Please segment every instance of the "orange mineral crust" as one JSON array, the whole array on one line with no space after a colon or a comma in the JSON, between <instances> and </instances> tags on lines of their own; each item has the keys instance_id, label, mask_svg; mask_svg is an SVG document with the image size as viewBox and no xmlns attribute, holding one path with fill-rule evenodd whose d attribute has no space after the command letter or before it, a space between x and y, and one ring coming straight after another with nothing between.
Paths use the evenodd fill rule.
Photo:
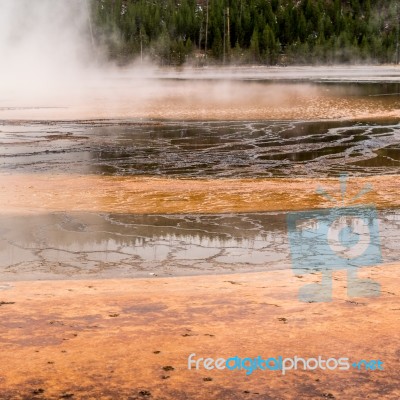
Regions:
<instances>
[{"instance_id":1,"label":"orange mineral crust","mask_svg":"<svg viewBox=\"0 0 400 400\"><path fill-rule=\"evenodd\" d=\"M21 282L2 285L0 308L1 315L0 389L1 399L140 399L144 398L163 399L267 399L322 398L361 399L360 393L369 393L371 398L397 399L400 395L397 369L399 338L399 264L364 269L360 276L373 278L383 286L381 296L373 298L348 298L346 292L346 276L340 272L334 275L333 301L325 303L302 303L297 298L300 286L319 280L318 274L298 276L286 271L200 277L158 278L130 280L63 281ZM382 360L384 371L370 371L354 369L346 371L287 371L284 377L280 371L256 371L247 376L244 371L188 370L188 356L193 353L196 357L278 357L348 357L352 360Z\"/></svg>"},{"instance_id":2,"label":"orange mineral crust","mask_svg":"<svg viewBox=\"0 0 400 400\"><path fill-rule=\"evenodd\" d=\"M147 177L112 177L89 175L68 175L26 174L4 175L0 176L0 204L2 213L22 213L64 211L85 211L142 214L195 213L251 212L260 211L298 210L331 207L336 205L317 193L317 188L322 187L334 197L337 201L341 201L340 186L337 179L298 179L294 178L264 179L170 179ZM372 185L372 191L362 196L361 200L352 203L373 204L379 208L400 206L398 190L400 178L396 175L350 179L345 201L349 202L367 185Z\"/></svg>"}]
</instances>

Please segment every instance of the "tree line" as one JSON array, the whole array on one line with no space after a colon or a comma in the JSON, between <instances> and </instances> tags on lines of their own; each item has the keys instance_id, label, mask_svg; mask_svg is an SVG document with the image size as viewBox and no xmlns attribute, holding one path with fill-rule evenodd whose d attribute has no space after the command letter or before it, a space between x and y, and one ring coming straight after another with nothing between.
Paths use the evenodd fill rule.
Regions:
<instances>
[{"instance_id":1,"label":"tree line","mask_svg":"<svg viewBox=\"0 0 400 400\"><path fill-rule=\"evenodd\" d=\"M399 63L400 13L399 0L189 0L91 0L93 26L95 40L107 49L108 56L123 63L137 57L148 58L162 65L179 65L186 62L196 64L229 63L242 64L247 63L273 65L280 64L321 64L359 62Z\"/></svg>"}]
</instances>

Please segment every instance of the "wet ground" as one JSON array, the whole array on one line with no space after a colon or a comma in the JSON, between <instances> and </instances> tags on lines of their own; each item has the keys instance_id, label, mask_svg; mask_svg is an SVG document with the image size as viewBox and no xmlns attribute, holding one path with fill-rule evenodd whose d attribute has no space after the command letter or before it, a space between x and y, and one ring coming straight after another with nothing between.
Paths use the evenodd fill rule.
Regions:
<instances>
[{"instance_id":1,"label":"wet ground","mask_svg":"<svg viewBox=\"0 0 400 400\"><path fill-rule=\"evenodd\" d=\"M215 71L195 78L185 71L164 77L143 97L146 80L130 91L125 78L108 98L100 90L84 103L15 102L0 98L0 310L1 314L0 399L55 399L264 399L398 399L399 298L400 150L400 77L396 68L308 70L240 70L228 84ZM348 357L355 359L383 359L385 371L295 371L287 377L258 371L251 376L215 371L188 371L187 358L192 352L201 357L259 356ZM330 252L320 253L327 238L319 232L320 217L333 208L340 214L329 232L364 250L369 236L375 253L364 257L367 265L359 268L357 278L335 267L329 283L334 289L328 302L299 301L303 288L321 286L324 269L313 266L304 268L296 257L308 248L311 264L329 259ZM299 232L293 248L293 217ZM350 177L345 184L337 179L345 171ZM347 255L348 247L337 250Z\"/></svg>"},{"instance_id":2,"label":"wet ground","mask_svg":"<svg viewBox=\"0 0 400 400\"><path fill-rule=\"evenodd\" d=\"M66 212L44 215L0 216L0 279L9 282L18 280L57 279L92 279L195 275L266 271L291 268L294 274L301 274L307 271L297 271L298 266L292 264L288 230L288 212L279 212L220 214L141 215L83 213L71 213ZM380 211L378 215L380 250L383 265L400 260L400 213L398 209ZM359 210L357 217L363 217L363 211Z\"/></svg>"},{"instance_id":3,"label":"wet ground","mask_svg":"<svg viewBox=\"0 0 400 400\"><path fill-rule=\"evenodd\" d=\"M209 180L210 188L200 189L197 213L177 214L178 207L163 216L161 202L169 196L153 191L161 186L155 180L150 197L161 200L148 209L153 215L140 214L140 198L133 199L135 213L57 212L25 216L1 217L0 276L6 280L20 279L137 277L150 274L168 276L282 269L291 267L285 207L281 202L283 211L272 213L240 213L240 206L236 213L207 213L206 195L210 195L213 179L217 179L222 190L225 180L254 179L247 190L250 200L261 187L261 178L302 178L318 180L324 177L336 177L345 172L351 177L369 177L400 174L400 125L396 120L372 121L338 121L194 122L151 121L15 122L5 121L0 127L0 168L3 174L18 177L30 174L33 180L28 192L39 178L48 175L65 183L60 195L67 198L69 191L67 180L63 181L63 176L129 178L141 177L166 178L180 187L191 180L202 182ZM396 244L398 236L398 210L380 206L379 223L382 234L384 262L398 261L400 252ZM191 197L192 188L186 193L176 190L175 197L169 200L172 206L184 200L188 204L196 204ZM121 198L130 186L125 186L113 201L116 208L121 205ZM238 202L245 191L246 184L235 188ZM214 207L225 195L217 191ZM44 192L40 189L31 193L35 198ZM100 180L92 184L106 187L107 183ZM378 193L382 197L386 191L378 186ZM53 194L58 190L51 182ZM90 196L88 200L95 204L95 198ZM265 192L265 198L274 192Z\"/></svg>"},{"instance_id":4,"label":"wet ground","mask_svg":"<svg viewBox=\"0 0 400 400\"><path fill-rule=\"evenodd\" d=\"M149 176L184 178L247 178L270 177L315 177L336 176L345 172L358 176L365 176L400 173L400 123L396 120L386 121L341 121L291 122L270 121L266 122L170 122L164 121L143 123L127 122L41 123L3 122L0 126L0 172L39 173L91 174L125 176L145 175Z\"/></svg>"},{"instance_id":5,"label":"wet ground","mask_svg":"<svg viewBox=\"0 0 400 400\"><path fill-rule=\"evenodd\" d=\"M295 276L289 271L276 271L248 274L128 280L12 282L8 289L1 292L0 393L3 400L50 400L68 399L91 400L194 399L253 400L338 399L361 400L366 398L397 400L400 395L398 384L399 331L399 282L398 265L367 269L363 275L375 278L382 284L382 295L377 298L348 298L346 292L347 283L344 274L334 277L334 301L326 303L299 303L297 293L302 286L315 280L317 276ZM351 361L379 359L383 361L384 371L346 370L288 371L284 377L280 371L255 371L250 377L243 371L187 370L188 356L193 353L196 360L201 357L279 357L348 357Z\"/></svg>"}]
</instances>

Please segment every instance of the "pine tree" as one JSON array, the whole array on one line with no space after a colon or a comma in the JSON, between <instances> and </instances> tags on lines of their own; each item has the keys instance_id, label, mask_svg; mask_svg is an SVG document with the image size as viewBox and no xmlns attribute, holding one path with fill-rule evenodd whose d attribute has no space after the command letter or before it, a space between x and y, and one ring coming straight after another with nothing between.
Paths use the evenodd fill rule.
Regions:
<instances>
[{"instance_id":1,"label":"pine tree","mask_svg":"<svg viewBox=\"0 0 400 400\"><path fill-rule=\"evenodd\" d=\"M394 62L397 56L398 20L396 8L397 0L386 0L382 2L374 0L170 0L92 0L92 7L95 39L103 47L107 48L109 57L124 62L142 55L147 55L160 64L173 64L185 62L188 56L195 51L204 52L206 47L211 58L219 62L223 60L224 40L226 53L233 47L232 60L243 62L242 54L247 53L248 62L273 64L279 62L284 53L290 55L288 61L294 63L325 62L329 63L361 61ZM229 18L226 14L229 6Z\"/></svg>"}]
</instances>

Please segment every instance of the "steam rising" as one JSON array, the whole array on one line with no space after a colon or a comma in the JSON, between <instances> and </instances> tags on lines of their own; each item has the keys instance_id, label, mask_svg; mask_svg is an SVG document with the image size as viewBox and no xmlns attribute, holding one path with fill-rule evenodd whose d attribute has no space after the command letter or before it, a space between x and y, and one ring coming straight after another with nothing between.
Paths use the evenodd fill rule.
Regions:
<instances>
[{"instance_id":1,"label":"steam rising","mask_svg":"<svg viewBox=\"0 0 400 400\"><path fill-rule=\"evenodd\" d=\"M336 95L307 82L318 80L361 80L400 81L398 69L373 67L335 68L268 68L262 67L248 68L234 67L197 70L188 68L179 71L142 64L138 62L120 69L109 63L100 63L100 50L94 47L91 36L89 0L0 0L0 119L75 119L120 118L215 119L264 119L354 117L361 112L369 114L386 110L375 101L343 103ZM301 85L276 84L280 80L303 80ZM275 80L275 84L266 85L262 80ZM350 111L342 107L353 107Z\"/></svg>"},{"instance_id":2,"label":"steam rising","mask_svg":"<svg viewBox=\"0 0 400 400\"><path fill-rule=\"evenodd\" d=\"M0 0L0 72L2 77L0 83L0 99L3 103L9 97L21 99L37 99L45 95L61 95L63 90L71 91L76 90L80 83L89 73L90 60L93 59L93 49L90 42L88 5L86 0Z\"/></svg>"},{"instance_id":3,"label":"steam rising","mask_svg":"<svg viewBox=\"0 0 400 400\"><path fill-rule=\"evenodd\" d=\"M158 85L155 80L147 81L142 78L151 74L151 66L130 67L123 70L110 63L101 62L101 49L95 48L91 34L91 24L89 0L0 0L0 117L33 118L39 113L39 118L65 118L55 113L56 108L71 110L66 118L111 117L122 104L130 109L132 101L143 105L145 101L156 94Z\"/></svg>"}]
</instances>

